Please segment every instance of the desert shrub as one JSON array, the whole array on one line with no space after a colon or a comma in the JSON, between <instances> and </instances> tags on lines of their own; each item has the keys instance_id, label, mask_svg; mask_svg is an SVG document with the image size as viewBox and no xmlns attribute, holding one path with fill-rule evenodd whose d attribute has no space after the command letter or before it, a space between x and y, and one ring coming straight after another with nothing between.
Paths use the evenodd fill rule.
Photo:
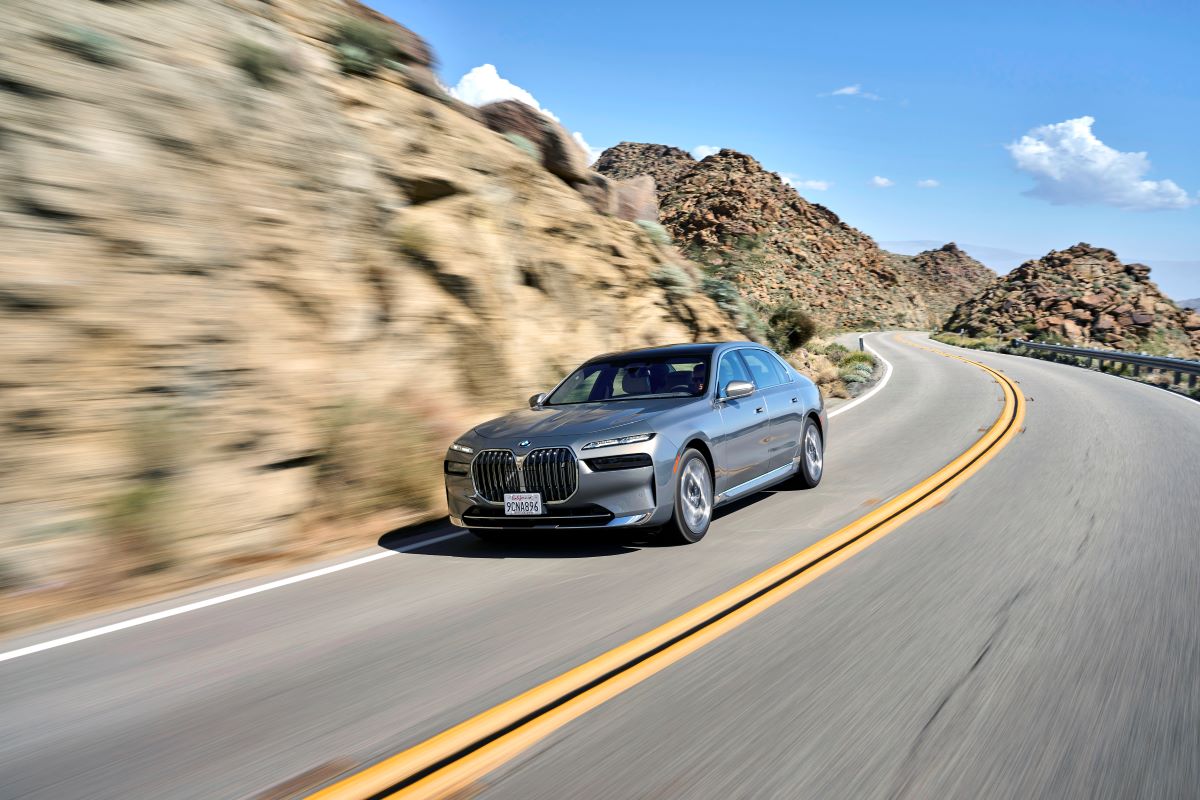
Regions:
<instances>
[{"instance_id":1,"label":"desert shrub","mask_svg":"<svg viewBox=\"0 0 1200 800\"><path fill-rule=\"evenodd\" d=\"M768 340L774 349L784 353L791 352L801 347L810 340L816 331L816 324L807 313L794 304L785 303L770 310L767 318Z\"/></svg>"},{"instance_id":2,"label":"desert shrub","mask_svg":"<svg viewBox=\"0 0 1200 800\"><path fill-rule=\"evenodd\" d=\"M115 40L93 29L74 25L65 27L49 40L58 48L99 65L108 66L117 66L123 62L121 49Z\"/></svg>"},{"instance_id":3,"label":"desert shrub","mask_svg":"<svg viewBox=\"0 0 1200 800\"><path fill-rule=\"evenodd\" d=\"M658 286L662 287L670 300L680 300L694 294L696 287L692 278L684 269L674 264L663 264L650 272L650 277Z\"/></svg>"},{"instance_id":4,"label":"desert shrub","mask_svg":"<svg viewBox=\"0 0 1200 800\"><path fill-rule=\"evenodd\" d=\"M509 132L503 134L504 138L535 160L541 162L541 153L539 147L525 136L515 133Z\"/></svg>"},{"instance_id":5,"label":"desert shrub","mask_svg":"<svg viewBox=\"0 0 1200 800\"><path fill-rule=\"evenodd\" d=\"M769 338L767 325L757 311L746 302L733 282L720 278L710 276L703 279L700 286L701 291L712 300L718 307L729 315L739 330L756 340L764 341Z\"/></svg>"},{"instance_id":6,"label":"desert shrub","mask_svg":"<svg viewBox=\"0 0 1200 800\"><path fill-rule=\"evenodd\" d=\"M838 366L852 366L860 364L864 364L873 369L876 363L874 356L869 353L862 351L847 352L841 359Z\"/></svg>"},{"instance_id":7,"label":"desert shrub","mask_svg":"<svg viewBox=\"0 0 1200 800\"><path fill-rule=\"evenodd\" d=\"M650 220L639 220L635 223L644 230L657 245L668 246L672 244L672 239L665 227L658 223Z\"/></svg>"},{"instance_id":8,"label":"desert shrub","mask_svg":"<svg viewBox=\"0 0 1200 800\"><path fill-rule=\"evenodd\" d=\"M347 19L340 22L333 37L339 65L344 73L358 75L373 75L378 67L388 62L394 62L399 53L388 29L381 24L359 19Z\"/></svg>"},{"instance_id":9,"label":"desert shrub","mask_svg":"<svg viewBox=\"0 0 1200 800\"><path fill-rule=\"evenodd\" d=\"M247 40L239 40L234 43L232 50L232 58L233 64L261 86L268 88L278 83L278 75L286 69L285 61L275 49L263 44Z\"/></svg>"},{"instance_id":10,"label":"desert shrub","mask_svg":"<svg viewBox=\"0 0 1200 800\"><path fill-rule=\"evenodd\" d=\"M842 360L850 351L847 347L835 342L826 345L821 349L821 353L831 361L833 365L838 366Z\"/></svg>"},{"instance_id":11,"label":"desert shrub","mask_svg":"<svg viewBox=\"0 0 1200 800\"><path fill-rule=\"evenodd\" d=\"M839 369L839 378L844 382L848 384L859 384L869 382L874 372L873 366L859 362L849 364L843 363Z\"/></svg>"},{"instance_id":12,"label":"desert shrub","mask_svg":"<svg viewBox=\"0 0 1200 800\"><path fill-rule=\"evenodd\" d=\"M727 280L711 277L702 279L701 286L702 292L716 303L718 307L732 315L738 314L743 305L743 300L735 284Z\"/></svg>"},{"instance_id":13,"label":"desert shrub","mask_svg":"<svg viewBox=\"0 0 1200 800\"><path fill-rule=\"evenodd\" d=\"M323 505L327 511L340 516L359 516L402 508L422 512L434 507L440 495L442 449L431 425L405 401L398 399L394 402L376 404L354 401L343 402L329 411L323 426L324 445L321 452L317 478Z\"/></svg>"}]
</instances>

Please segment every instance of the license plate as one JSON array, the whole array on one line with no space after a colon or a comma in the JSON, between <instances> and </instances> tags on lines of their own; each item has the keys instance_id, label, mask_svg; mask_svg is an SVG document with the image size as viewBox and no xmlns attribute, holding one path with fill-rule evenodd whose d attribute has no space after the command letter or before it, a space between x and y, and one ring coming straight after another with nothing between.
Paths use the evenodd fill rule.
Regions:
<instances>
[{"instance_id":1,"label":"license plate","mask_svg":"<svg viewBox=\"0 0 1200 800\"><path fill-rule=\"evenodd\" d=\"M539 515L543 513L542 502L540 493L505 493L504 498L504 506L505 514L510 516L523 515Z\"/></svg>"}]
</instances>

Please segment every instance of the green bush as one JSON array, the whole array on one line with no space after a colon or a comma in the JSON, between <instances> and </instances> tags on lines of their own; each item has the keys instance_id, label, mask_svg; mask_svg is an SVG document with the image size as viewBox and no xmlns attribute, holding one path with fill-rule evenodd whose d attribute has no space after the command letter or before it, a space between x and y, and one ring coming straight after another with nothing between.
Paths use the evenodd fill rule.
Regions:
<instances>
[{"instance_id":1,"label":"green bush","mask_svg":"<svg viewBox=\"0 0 1200 800\"><path fill-rule=\"evenodd\" d=\"M373 75L382 64L393 62L399 57L399 52L387 28L381 24L359 19L347 19L340 22L335 32L334 41L339 66L344 73L358 75Z\"/></svg>"},{"instance_id":2,"label":"green bush","mask_svg":"<svg viewBox=\"0 0 1200 800\"><path fill-rule=\"evenodd\" d=\"M504 138L528 155L537 162L541 163L541 153L539 147L526 137L516 133L508 132L503 134Z\"/></svg>"},{"instance_id":3,"label":"green bush","mask_svg":"<svg viewBox=\"0 0 1200 800\"><path fill-rule=\"evenodd\" d=\"M869 353L862 351L847 352L840 360L839 366L852 366L860 364L866 365L873 370L876 363L874 356Z\"/></svg>"},{"instance_id":4,"label":"green bush","mask_svg":"<svg viewBox=\"0 0 1200 800\"><path fill-rule=\"evenodd\" d=\"M117 66L123 62L121 49L115 40L90 28L72 25L64 28L50 40L56 47L99 65L106 66Z\"/></svg>"},{"instance_id":5,"label":"green bush","mask_svg":"<svg viewBox=\"0 0 1200 800\"><path fill-rule=\"evenodd\" d=\"M262 87L268 88L278 83L278 76L286 67L284 60L276 50L266 45L247 40L240 40L234 43L232 50L233 64L244 72Z\"/></svg>"},{"instance_id":6,"label":"green bush","mask_svg":"<svg viewBox=\"0 0 1200 800\"><path fill-rule=\"evenodd\" d=\"M780 353L790 353L800 348L812 338L816 331L816 324L807 313L794 304L786 303L772 309L767 320L769 343Z\"/></svg>"},{"instance_id":7,"label":"green bush","mask_svg":"<svg viewBox=\"0 0 1200 800\"><path fill-rule=\"evenodd\" d=\"M672 239L666 228L656 222L648 220L638 220L636 224L644 230L655 243L664 246L668 246L672 244Z\"/></svg>"},{"instance_id":8,"label":"green bush","mask_svg":"<svg viewBox=\"0 0 1200 800\"><path fill-rule=\"evenodd\" d=\"M693 294L696 288L693 279L685 270L675 264L665 264L656 268L649 273L652 281L663 289L670 300L681 300Z\"/></svg>"},{"instance_id":9,"label":"green bush","mask_svg":"<svg viewBox=\"0 0 1200 800\"><path fill-rule=\"evenodd\" d=\"M837 342L833 342L822 348L821 353L824 355L836 366L840 365L843 358L851 351L847 348Z\"/></svg>"}]
</instances>

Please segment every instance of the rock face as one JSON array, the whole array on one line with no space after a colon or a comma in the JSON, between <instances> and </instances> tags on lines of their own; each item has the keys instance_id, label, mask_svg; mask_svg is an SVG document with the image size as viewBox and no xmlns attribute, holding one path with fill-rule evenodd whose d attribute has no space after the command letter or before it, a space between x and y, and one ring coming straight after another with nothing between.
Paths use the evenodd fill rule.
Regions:
<instances>
[{"instance_id":1,"label":"rock face","mask_svg":"<svg viewBox=\"0 0 1200 800\"><path fill-rule=\"evenodd\" d=\"M683 174L691 170L697 162L690 154L680 148L650 143L623 142L604 151L593 165L596 170L613 178L626 179L642 175L649 175L661 191L675 184Z\"/></svg>"},{"instance_id":2,"label":"rock face","mask_svg":"<svg viewBox=\"0 0 1200 800\"><path fill-rule=\"evenodd\" d=\"M1166 354L1190 358L1200 353L1200 313L1181 309L1161 293L1149 277L1149 268L1140 264L1123 264L1112 251L1082 243L1025 263L987 286L979 295L958 305L944 327L948 331L979 335L1044 339L1088 346Z\"/></svg>"},{"instance_id":3,"label":"rock face","mask_svg":"<svg viewBox=\"0 0 1200 800\"><path fill-rule=\"evenodd\" d=\"M486 124L494 131L522 136L536 148L546 169L570 184L587 182L592 174L587 165L585 154L561 125L537 110L521 102L509 100L484 105L478 109Z\"/></svg>"},{"instance_id":4,"label":"rock face","mask_svg":"<svg viewBox=\"0 0 1200 800\"><path fill-rule=\"evenodd\" d=\"M931 329L939 329L944 324L954 308L964 301L976 295L997 276L993 271L970 256L952 242L940 248L927 251L911 256L887 253L889 262L895 270L905 276L906 283L921 295L929 312L927 323Z\"/></svg>"},{"instance_id":5,"label":"rock face","mask_svg":"<svg viewBox=\"0 0 1200 800\"><path fill-rule=\"evenodd\" d=\"M597 171L624 179L641 173L655 178L662 222L676 243L693 259L707 266L714 276L734 282L743 296L767 307L793 301L823 324L832 327L888 326L917 327L927 325L931 315L920 292L905 281L906 264L894 265L868 236L842 222L830 209L807 201L749 155L726 149L697 162L680 149L652 144L624 143L606 151L596 163Z\"/></svg>"},{"instance_id":6,"label":"rock face","mask_svg":"<svg viewBox=\"0 0 1200 800\"><path fill-rule=\"evenodd\" d=\"M387 20L364 20L416 60L370 62L369 44L346 46L345 25L362 7L338 0L208 3L72 3L70 12L35 0L12 0L0 21L0 356L0 586L40 597L117 585L151 573L192 581L266 554L321 548L353 531L358 543L371 541L394 523L439 513L442 452L459 431L552 385L579 361L595 352L665 342L739 337L727 315L701 294L666 293L649 276L667 267L696 281L695 268L631 223L596 213L581 194L413 72L433 60L417 36Z\"/></svg>"}]
</instances>

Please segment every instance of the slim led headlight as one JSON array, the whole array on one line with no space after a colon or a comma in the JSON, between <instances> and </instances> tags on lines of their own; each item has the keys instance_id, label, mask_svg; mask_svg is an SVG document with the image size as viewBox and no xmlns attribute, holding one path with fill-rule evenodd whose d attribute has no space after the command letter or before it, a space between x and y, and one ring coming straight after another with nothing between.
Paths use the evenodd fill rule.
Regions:
<instances>
[{"instance_id":1,"label":"slim led headlight","mask_svg":"<svg viewBox=\"0 0 1200 800\"><path fill-rule=\"evenodd\" d=\"M644 442L654 438L655 433L645 433L615 438L599 440L587 443L581 449L585 450Z\"/></svg>"},{"instance_id":2,"label":"slim led headlight","mask_svg":"<svg viewBox=\"0 0 1200 800\"><path fill-rule=\"evenodd\" d=\"M460 452L466 454L472 454L476 451L472 447L456 442L450 445L450 450Z\"/></svg>"}]
</instances>

